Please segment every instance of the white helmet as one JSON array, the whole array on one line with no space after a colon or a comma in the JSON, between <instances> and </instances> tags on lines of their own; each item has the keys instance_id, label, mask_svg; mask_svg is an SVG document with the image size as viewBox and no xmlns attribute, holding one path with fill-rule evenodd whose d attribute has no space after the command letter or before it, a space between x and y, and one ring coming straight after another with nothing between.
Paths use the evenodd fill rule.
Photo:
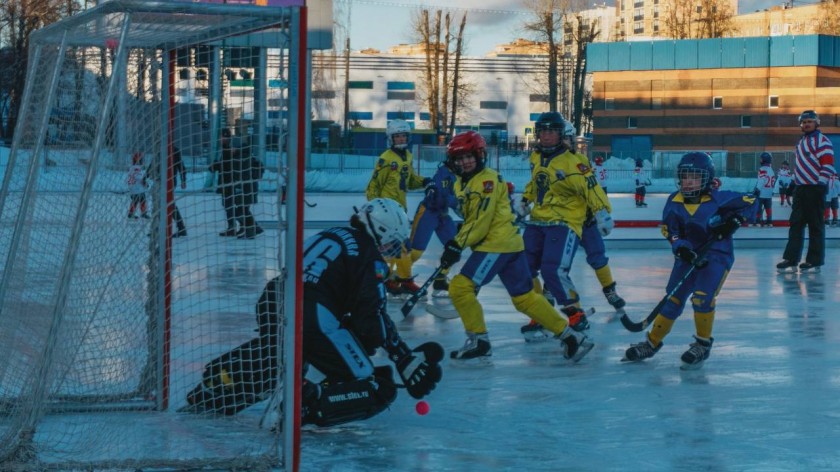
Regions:
<instances>
[{"instance_id":1,"label":"white helmet","mask_svg":"<svg viewBox=\"0 0 840 472\"><path fill-rule=\"evenodd\" d=\"M572 138L572 139L578 135L574 126L570 121L564 120L564 126L563 133L562 133L564 137Z\"/></svg>"},{"instance_id":2,"label":"white helmet","mask_svg":"<svg viewBox=\"0 0 840 472\"><path fill-rule=\"evenodd\" d=\"M406 248L410 234L410 227L406 213L396 201L385 198L376 198L368 202L357 209L356 214L368 233L375 241L381 254L388 258L399 257L402 251Z\"/></svg>"},{"instance_id":3,"label":"white helmet","mask_svg":"<svg viewBox=\"0 0 840 472\"><path fill-rule=\"evenodd\" d=\"M393 140L393 135L398 134L405 134L407 138L410 137L411 129L410 125L406 121L398 119L388 122L386 129L387 143L388 147L394 147L398 149L406 149L408 146L408 138L405 144L394 145Z\"/></svg>"}]
</instances>

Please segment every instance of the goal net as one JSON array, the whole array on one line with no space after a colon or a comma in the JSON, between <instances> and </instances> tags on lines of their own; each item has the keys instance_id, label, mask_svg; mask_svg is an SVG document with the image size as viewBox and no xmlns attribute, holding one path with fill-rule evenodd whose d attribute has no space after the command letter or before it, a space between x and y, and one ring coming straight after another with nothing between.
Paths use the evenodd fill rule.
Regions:
<instances>
[{"instance_id":1,"label":"goal net","mask_svg":"<svg viewBox=\"0 0 840 472\"><path fill-rule=\"evenodd\" d=\"M297 183L292 179L288 207L284 201L286 167L296 173L301 151L296 143L308 118L298 84L306 84L305 10L301 8L134 0L113 0L38 31L32 35L25 91L10 155L0 166L0 453L1 470L93 469L128 470L146 467L257 469L285 466L294 420L261 425L269 395L290 376L283 376L293 356L283 307L296 306L282 297L275 312L281 332L261 330L255 307L268 280L281 276L280 293L300 293L281 275L297 266L283 262L299 250L299 231L286 231L285 218L299 219ZM201 383L227 394L223 412L189 404L186 396ZM213 361L254 339L258 347Z\"/></svg>"}]
</instances>

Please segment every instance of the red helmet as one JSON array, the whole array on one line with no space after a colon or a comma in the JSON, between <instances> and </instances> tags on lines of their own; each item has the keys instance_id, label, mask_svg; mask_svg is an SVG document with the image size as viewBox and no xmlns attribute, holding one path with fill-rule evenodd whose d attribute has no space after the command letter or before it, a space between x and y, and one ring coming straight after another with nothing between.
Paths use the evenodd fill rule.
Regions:
<instances>
[{"instance_id":1,"label":"red helmet","mask_svg":"<svg viewBox=\"0 0 840 472\"><path fill-rule=\"evenodd\" d=\"M453 137L447 147L447 156L449 157L470 152L474 153L478 157L477 151L484 151L486 147L486 143L483 137L478 132L470 130L465 132L460 133Z\"/></svg>"},{"instance_id":2,"label":"red helmet","mask_svg":"<svg viewBox=\"0 0 840 472\"><path fill-rule=\"evenodd\" d=\"M135 152L132 157L132 163L136 165L142 163L143 159L143 154L140 152Z\"/></svg>"},{"instance_id":3,"label":"red helmet","mask_svg":"<svg viewBox=\"0 0 840 472\"><path fill-rule=\"evenodd\" d=\"M594 158L594 161L596 165L602 165L604 161L603 157L599 156L598 156Z\"/></svg>"},{"instance_id":4,"label":"red helmet","mask_svg":"<svg viewBox=\"0 0 840 472\"><path fill-rule=\"evenodd\" d=\"M484 160L486 153L486 143L484 139L478 132L470 130L455 135L447 147L447 158L451 167L457 175L461 175L461 170L455 165L454 160L456 156L472 153L476 158L476 168L473 173L482 170L484 166Z\"/></svg>"}]
</instances>

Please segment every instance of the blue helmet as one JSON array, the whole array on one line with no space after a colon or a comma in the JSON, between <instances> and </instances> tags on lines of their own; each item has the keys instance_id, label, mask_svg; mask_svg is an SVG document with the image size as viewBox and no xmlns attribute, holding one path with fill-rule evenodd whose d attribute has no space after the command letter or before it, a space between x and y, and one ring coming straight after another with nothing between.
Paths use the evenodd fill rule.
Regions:
<instances>
[{"instance_id":1,"label":"blue helmet","mask_svg":"<svg viewBox=\"0 0 840 472\"><path fill-rule=\"evenodd\" d=\"M762 166L766 165L770 165L772 161L772 156L771 154L767 152L763 152L760 156L760 162Z\"/></svg>"},{"instance_id":2,"label":"blue helmet","mask_svg":"<svg viewBox=\"0 0 840 472\"><path fill-rule=\"evenodd\" d=\"M535 123L535 132L538 138L537 143L539 149L545 153L551 153L563 146L562 139L565 133L567 122L559 112L545 112L540 115ZM557 130L561 139L557 141L559 142L552 146L545 146L539 139L539 132L545 130Z\"/></svg>"},{"instance_id":3,"label":"blue helmet","mask_svg":"<svg viewBox=\"0 0 840 472\"><path fill-rule=\"evenodd\" d=\"M697 152L691 152L682 157L677 167L676 176L677 187L685 198L699 197L701 194L709 192L712 182L715 177L715 169L714 164L711 158L707 153ZM690 180L700 179L696 185L687 186L683 184L683 180Z\"/></svg>"},{"instance_id":4,"label":"blue helmet","mask_svg":"<svg viewBox=\"0 0 840 472\"><path fill-rule=\"evenodd\" d=\"M643 160L641 159L635 159L635 167L641 168L642 166L643 168Z\"/></svg>"}]
</instances>

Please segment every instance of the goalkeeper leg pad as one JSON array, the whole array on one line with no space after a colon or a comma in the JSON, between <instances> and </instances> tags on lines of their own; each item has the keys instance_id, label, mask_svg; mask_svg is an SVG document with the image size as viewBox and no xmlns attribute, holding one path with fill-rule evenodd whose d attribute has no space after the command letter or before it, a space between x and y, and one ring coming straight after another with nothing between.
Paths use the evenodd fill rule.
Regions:
<instances>
[{"instance_id":1,"label":"goalkeeper leg pad","mask_svg":"<svg viewBox=\"0 0 840 472\"><path fill-rule=\"evenodd\" d=\"M302 419L302 424L314 424L321 427L331 426L370 418L383 411L396 399L397 389L393 381L390 368L388 368L388 375L384 375L384 370L378 367L375 371L375 378L338 383L322 383L316 397L304 398L304 415Z\"/></svg>"}]
</instances>

